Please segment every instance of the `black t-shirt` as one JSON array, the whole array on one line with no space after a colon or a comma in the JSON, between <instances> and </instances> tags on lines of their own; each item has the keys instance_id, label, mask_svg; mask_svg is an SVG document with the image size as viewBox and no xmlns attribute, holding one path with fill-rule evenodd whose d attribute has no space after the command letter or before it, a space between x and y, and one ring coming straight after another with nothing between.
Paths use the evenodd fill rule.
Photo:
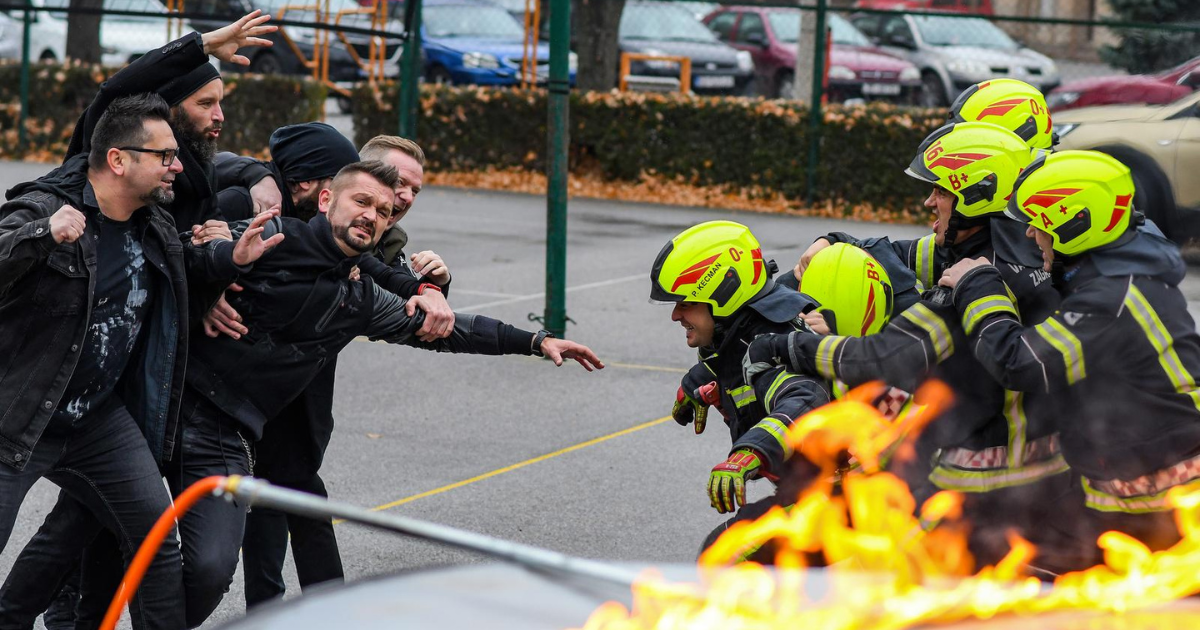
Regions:
<instances>
[{"instance_id":1,"label":"black t-shirt","mask_svg":"<svg viewBox=\"0 0 1200 630\"><path fill-rule=\"evenodd\" d=\"M102 407L111 396L129 361L153 297L151 288L152 280L143 252L141 221L137 216L123 223L106 218L96 209L89 209L87 221L93 224L94 233L84 237L95 239L97 260L95 284L91 316L79 359L56 412L59 418L73 422Z\"/></svg>"}]
</instances>

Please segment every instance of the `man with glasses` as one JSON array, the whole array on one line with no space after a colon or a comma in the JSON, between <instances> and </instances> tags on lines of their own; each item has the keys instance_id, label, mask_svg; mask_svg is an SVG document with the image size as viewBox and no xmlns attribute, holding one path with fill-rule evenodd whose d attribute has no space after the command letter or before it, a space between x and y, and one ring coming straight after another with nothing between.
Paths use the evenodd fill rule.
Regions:
<instances>
[{"instance_id":1,"label":"man with glasses","mask_svg":"<svg viewBox=\"0 0 1200 630\"><path fill-rule=\"evenodd\" d=\"M0 424L0 546L6 543L25 495L40 477L53 481L117 537L126 565L170 501L158 465L174 449L187 352L187 276L204 283L228 280L281 239L261 240L261 220L236 243L224 240L189 250L186 260L172 221L162 207L174 200L173 181L183 167L175 159L178 147L168 123L169 109L160 96L142 95L115 100L98 120L86 161L69 161L54 179L45 178L14 188L12 200L0 207L0 347L4 368L0 373ZM131 614L136 627L176 629L183 626L181 561L173 540L157 551Z\"/></svg>"}]
</instances>

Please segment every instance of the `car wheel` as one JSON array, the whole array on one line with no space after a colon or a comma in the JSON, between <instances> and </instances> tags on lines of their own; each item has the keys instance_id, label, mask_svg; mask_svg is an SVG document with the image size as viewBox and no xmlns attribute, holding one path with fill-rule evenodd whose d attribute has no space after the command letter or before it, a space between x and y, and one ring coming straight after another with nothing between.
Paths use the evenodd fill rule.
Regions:
<instances>
[{"instance_id":1,"label":"car wheel","mask_svg":"<svg viewBox=\"0 0 1200 630\"><path fill-rule=\"evenodd\" d=\"M452 75L444 67L436 66L429 71L428 80L431 83L438 85L453 85L454 81Z\"/></svg>"},{"instance_id":2,"label":"car wheel","mask_svg":"<svg viewBox=\"0 0 1200 630\"><path fill-rule=\"evenodd\" d=\"M57 62L57 57L52 50L44 50L39 57L39 61L47 63L52 63Z\"/></svg>"},{"instance_id":3,"label":"car wheel","mask_svg":"<svg viewBox=\"0 0 1200 630\"><path fill-rule=\"evenodd\" d=\"M782 73L777 81L776 98L791 99L795 98L795 93L794 74L790 73Z\"/></svg>"},{"instance_id":4,"label":"car wheel","mask_svg":"<svg viewBox=\"0 0 1200 630\"><path fill-rule=\"evenodd\" d=\"M920 105L927 107L943 107L948 105L948 99L943 85L941 80L936 73L930 72L925 72L922 77L922 86L920 100Z\"/></svg>"},{"instance_id":5,"label":"car wheel","mask_svg":"<svg viewBox=\"0 0 1200 630\"><path fill-rule=\"evenodd\" d=\"M1135 187L1134 206L1156 224L1167 237L1178 242L1177 225L1177 212L1169 182L1157 164L1150 158L1141 153L1124 147L1112 146L1102 146L1095 149L1106 153L1119 160L1130 168Z\"/></svg>"},{"instance_id":6,"label":"car wheel","mask_svg":"<svg viewBox=\"0 0 1200 630\"><path fill-rule=\"evenodd\" d=\"M275 54L268 52L260 52L252 61L249 67L250 72L267 75L272 74L282 74L282 65L279 59Z\"/></svg>"}]
</instances>

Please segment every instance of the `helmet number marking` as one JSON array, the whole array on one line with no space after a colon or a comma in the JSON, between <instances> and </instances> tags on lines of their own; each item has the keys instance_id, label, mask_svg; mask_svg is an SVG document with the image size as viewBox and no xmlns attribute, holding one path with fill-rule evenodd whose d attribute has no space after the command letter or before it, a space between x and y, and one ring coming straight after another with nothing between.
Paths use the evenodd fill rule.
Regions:
<instances>
[{"instance_id":1,"label":"helmet number marking","mask_svg":"<svg viewBox=\"0 0 1200 630\"><path fill-rule=\"evenodd\" d=\"M951 174L948 179L954 191L960 190L963 184L958 174Z\"/></svg>"},{"instance_id":2,"label":"helmet number marking","mask_svg":"<svg viewBox=\"0 0 1200 630\"><path fill-rule=\"evenodd\" d=\"M732 258L734 262L739 262L741 258L742 252L736 248L732 247L729 250L729 254Z\"/></svg>"},{"instance_id":3,"label":"helmet number marking","mask_svg":"<svg viewBox=\"0 0 1200 630\"><path fill-rule=\"evenodd\" d=\"M932 162L945 151L941 145L941 141L939 140L929 147L926 151L924 156L926 163Z\"/></svg>"}]
</instances>

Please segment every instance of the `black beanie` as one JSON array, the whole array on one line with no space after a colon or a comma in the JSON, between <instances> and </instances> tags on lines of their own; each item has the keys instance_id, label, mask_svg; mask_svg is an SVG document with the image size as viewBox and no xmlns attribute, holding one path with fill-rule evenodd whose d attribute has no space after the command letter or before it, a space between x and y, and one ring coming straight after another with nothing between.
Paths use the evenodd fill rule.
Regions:
<instances>
[{"instance_id":1,"label":"black beanie","mask_svg":"<svg viewBox=\"0 0 1200 630\"><path fill-rule=\"evenodd\" d=\"M360 160L357 150L351 142L329 124L312 122L281 127L270 136L269 147L273 160L286 180L290 182L304 182L332 177L345 166Z\"/></svg>"},{"instance_id":2,"label":"black beanie","mask_svg":"<svg viewBox=\"0 0 1200 630\"><path fill-rule=\"evenodd\" d=\"M210 82L220 78L220 73L212 64L206 62L191 71L172 80L158 90L158 94L166 100L169 106L174 107L178 105L184 100Z\"/></svg>"}]
</instances>

